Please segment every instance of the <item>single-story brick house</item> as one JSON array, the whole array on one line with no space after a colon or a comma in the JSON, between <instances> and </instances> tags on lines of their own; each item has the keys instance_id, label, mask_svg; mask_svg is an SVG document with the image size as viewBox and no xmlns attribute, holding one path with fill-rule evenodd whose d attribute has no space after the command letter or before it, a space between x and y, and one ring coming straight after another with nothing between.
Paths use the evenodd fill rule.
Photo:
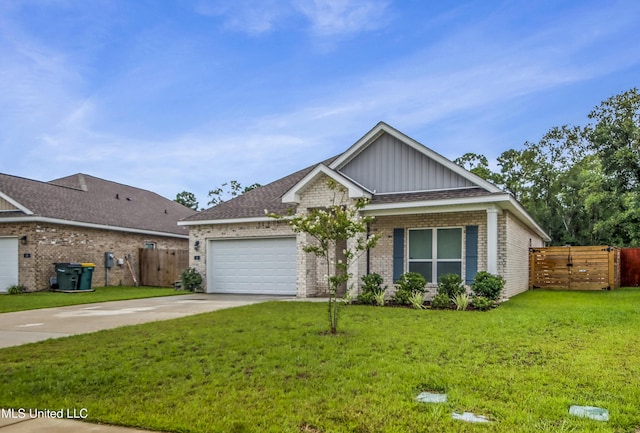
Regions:
<instances>
[{"instance_id":1,"label":"single-story brick house","mask_svg":"<svg viewBox=\"0 0 640 433\"><path fill-rule=\"evenodd\" d=\"M381 121L342 154L297 172L182 220L178 225L189 226L191 265L203 275L208 293L266 293L296 295L301 298L326 294L326 283L320 261L301 250L308 239L305 234L294 233L286 221L269 218L264 211L283 214L292 206L297 213L332 204L335 193L327 188L327 180L332 179L349 191L345 201L365 197L371 200L362 213L375 217L369 230L382 236L377 246L357 261L351 270L356 291L362 275L372 272L380 273L391 290L399 275L408 271L421 272L433 288L440 275L455 272L470 284L477 272L483 270L503 276L506 280L505 297L512 296L528 289L528 252L530 247L542 246L550 238L512 196Z\"/></svg>"},{"instance_id":2,"label":"single-story brick house","mask_svg":"<svg viewBox=\"0 0 640 433\"><path fill-rule=\"evenodd\" d=\"M15 284L21 284L31 291L46 290L50 287L50 277L55 276L54 262L91 262L97 265L93 274L93 286L108 285L131 285L133 280L126 264L120 265L117 261L130 254L134 263L138 263L138 248L155 248L188 249L188 229L177 225L177 221L195 214L193 210L149 191L82 174L77 174L47 182L33 180L0 173L0 293ZM112 252L116 261L108 274L105 267L105 252Z\"/></svg>"}]
</instances>

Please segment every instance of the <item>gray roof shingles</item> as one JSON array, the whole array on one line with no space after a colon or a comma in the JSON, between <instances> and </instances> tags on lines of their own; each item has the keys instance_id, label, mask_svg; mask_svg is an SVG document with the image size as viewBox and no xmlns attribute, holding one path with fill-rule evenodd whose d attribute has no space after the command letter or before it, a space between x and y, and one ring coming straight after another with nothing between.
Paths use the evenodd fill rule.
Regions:
<instances>
[{"instance_id":1,"label":"gray roof shingles","mask_svg":"<svg viewBox=\"0 0 640 433\"><path fill-rule=\"evenodd\" d=\"M0 191L33 213L32 216L122 228L165 233L172 235L187 235L188 231L183 227L177 226L177 221L197 213L180 204L149 191L83 174L77 174L48 182L43 182L0 173ZM12 212L2 212L0 216L1 223L3 217L30 216L24 213Z\"/></svg>"},{"instance_id":2,"label":"gray roof shingles","mask_svg":"<svg viewBox=\"0 0 640 433\"><path fill-rule=\"evenodd\" d=\"M273 182L210 208L185 219L185 221L209 221L261 217L265 215L265 209L271 212L284 215L291 206L283 203L282 198L286 192L315 168L318 164L316 164ZM472 188L408 193L386 194L373 195L371 204L396 203L402 203L415 201L436 200L486 196L494 194L482 188ZM340 155L319 163L327 166Z\"/></svg>"}]
</instances>

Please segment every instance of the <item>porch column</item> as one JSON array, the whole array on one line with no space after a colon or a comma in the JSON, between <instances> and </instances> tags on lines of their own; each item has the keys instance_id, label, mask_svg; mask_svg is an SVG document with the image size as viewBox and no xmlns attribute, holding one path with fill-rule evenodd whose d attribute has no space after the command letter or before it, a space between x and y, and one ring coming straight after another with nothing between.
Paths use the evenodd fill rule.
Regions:
<instances>
[{"instance_id":1,"label":"porch column","mask_svg":"<svg viewBox=\"0 0 640 433\"><path fill-rule=\"evenodd\" d=\"M494 207L486 209L487 215L487 272L496 275L498 272L498 209Z\"/></svg>"}]
</instances>

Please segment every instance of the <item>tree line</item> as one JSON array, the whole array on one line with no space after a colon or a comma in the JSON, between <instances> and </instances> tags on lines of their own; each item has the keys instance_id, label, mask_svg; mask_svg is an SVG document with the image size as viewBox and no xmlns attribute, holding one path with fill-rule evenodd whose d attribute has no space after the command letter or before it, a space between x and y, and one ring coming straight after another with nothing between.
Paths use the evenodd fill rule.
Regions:
<instances>
[{"instance_id":1,"label":"tree line","mask_svg":"<svg viewBox=\"0 0 640 433\"><path fill-rule=\"evenodd\" d=\"M583 126L566 125L552 128L537 142L525 142L523 148L504 151L497 159L498 171L492 171L485 155L467 153L454 162L509 192L516 198L551 237L553 245L591 245L640 246L640 96L636 87L605 100L588 115L588 123Z\"/></svg>"}]
</instances>

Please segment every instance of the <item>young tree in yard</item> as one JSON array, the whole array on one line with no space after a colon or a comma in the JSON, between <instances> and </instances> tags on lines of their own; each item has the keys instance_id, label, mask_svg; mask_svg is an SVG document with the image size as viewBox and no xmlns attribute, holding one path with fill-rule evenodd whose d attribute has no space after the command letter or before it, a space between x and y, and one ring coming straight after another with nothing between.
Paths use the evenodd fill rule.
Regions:
<instances>
[{"instance_id":1,"label":"young tree in yard","mask_svg":"<svg viewBox=\"0 0 640 433\"><path fill-rule=\"evenodd\" d=\"M307 253L311 253L325 261L327 273L326 275L329 294L328 307L329 329L332 334L337 334L339 303L337 299L337 291L340 286L348 281L351 275L349 271L350 266L363 252L374 247L379 239L378 235L367 236L368 224L374 219L370 217L362 217L361 211L368 201L364 199L353 200L350 205L343 205L343 200L338 200L338 193L344 198L346 190L330 179L326 184L334 193L333 203L325 208L314 208L303 214L293 216L288 220L295 232L308 234L314 241L304 245L303 250ZM343 259L339 261L335 258L337 246L346 242L347 246L343 252ZM281 215L269 214L275 218L281 219L286 217Z\"/></svg>"}]
</instances>

